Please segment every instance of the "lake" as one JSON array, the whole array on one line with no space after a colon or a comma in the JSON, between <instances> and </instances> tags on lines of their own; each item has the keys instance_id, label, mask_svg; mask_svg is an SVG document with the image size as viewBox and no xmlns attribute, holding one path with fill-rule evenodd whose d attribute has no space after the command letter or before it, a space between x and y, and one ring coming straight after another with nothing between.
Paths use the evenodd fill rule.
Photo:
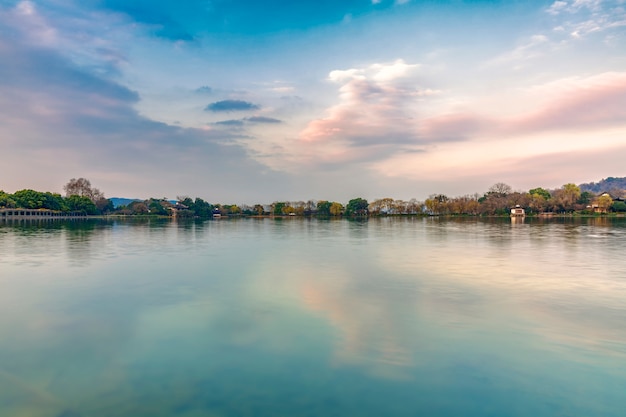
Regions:
<instances>
[{"instance_id":1,"label":"lake","mask_svg":"<svg viewBox=\"0 0 626 417\"><path fill-rule=\"evenodd\" d=\"M626 404L626 219L478 219L380 218L362 222L289 218L193 221L149 220L140 221L98 220L0 223L0 417L310 416L624 416Z\"/></svg>"}]
</instances>

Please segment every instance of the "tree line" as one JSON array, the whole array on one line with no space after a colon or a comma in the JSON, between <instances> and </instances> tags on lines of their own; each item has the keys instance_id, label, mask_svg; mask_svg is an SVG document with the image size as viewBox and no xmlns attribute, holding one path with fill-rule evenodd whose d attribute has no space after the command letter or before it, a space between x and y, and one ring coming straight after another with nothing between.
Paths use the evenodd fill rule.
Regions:
<instances>
[{"instance_id":1,"label":"tree line","mask_svg":"<svg viewBox=\"0 0 626 417\"><path fill-rule=\"evenodd\" d=\"M114 210L111 200L105 198L104 194L96 188L92 187L90 182L83 178L77 179L73 178L64 186L65 196L57 193L35 191L31 189L23 189L10 194L0 190L0 208L10 208L43 209L55 211L80 213L89 215L106 214Z\"/></svg>"},{"instance_id":2,"label":"tree line","mask_svg":"<svg viewBox=\"0 0 626 417\"><path fill-rule=\"evenodd\" d=\"M518 206L524 208L527 214L552 213L576 213L589 214L595 212L626 212L626 204L623 200L626 193L622 190L613 190L609 193L598 194L588 191L581 191L580 187L571 183L565 184L561 188L550 190L538 187L525 192L513 191L509 185L502 183L496 183L484 195L474 194L476 195L450 198L444 195L432 195L424 203L426 211L431 214L474 215L504 215L509 213L511 208Z\"/></svg>"},{"instance_id":3,"label":"tree line","mask_svg":"<svg viewBox=\"0 0 626 417\"><path fill-rule=\"evenodd\" d=\"M508 215L512 207L520 206L530 215L546 212L561 213L626 212L625 190L614 189L607 193L597 193L582 190L579 186L569 183L557 189L550 190L539 187L526 191L513 191L512 187L504 183L495 183L486 193L452 197L441 194L433 194L423 202L413 199L406 201L383 197L370 202L363 198L355 198L345 204L327 200L289 201L276 201L270 204L243 205L211 203L199 198L180 196L174 201L163 198L152 198L117 207L85 178L73 178L64 186L65 196L59 194L26 189L10 194L0 190L0 208L15 208L46 209L65 212L79 212L89 215L108 214L192 217L208 218L216 214L232 216L303 216L334 217L354 217L396 215L468 215L473 216Z\"/></svg>"}]
</instances>

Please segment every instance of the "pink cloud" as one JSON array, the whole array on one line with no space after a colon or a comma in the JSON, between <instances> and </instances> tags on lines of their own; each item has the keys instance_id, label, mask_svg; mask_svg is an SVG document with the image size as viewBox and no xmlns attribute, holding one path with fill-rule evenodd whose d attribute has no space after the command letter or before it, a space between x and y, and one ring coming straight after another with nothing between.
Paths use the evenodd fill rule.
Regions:
<instances>
[{"instance_id":1,"label":"pink cloud","mask_svg":"<svg viewBox=\"0 0 626 417\"><path fill-rule=\"evenodd\" d=\"M402 59L390 64L376 64L364 69L353 69L342 71L332 71L329 75L329 81L341 84L339 91L339 103L326 110L327 117L311 121L300 134L300 139L305 142L341 141L356 146L364 146L373 144L406 142L415 139L417 134L413 117L415 112L415 103L419 97L434 92L427 90L420 90L412 82L407 82L413 74L418 65L408 65Z\"/></svg>"},{"instance_id":2,"label":"pink cloud","mask_svg":"<svg viewBox=\"0 0 626 417\"><path fill-rule=\"evenodd\" d=\"M504 138L532 133L556 131L589 130L601 128L626 126L626 73L604 73L586 78L567 78L533 88L526 92L526 97L511 97L511 100L528 101L533 108L513 116L499 116L488 112L480 113L467 110L463 110L446 113L419 120L418 134L423 142L436 142L469 140L498 135Z\"/></svg>"},{"instance_id":3,"label":"pink cloud","mask_svg":"<svg viewBox=\"0 0 626 417\"><path fill-rule=\"evenodd\" d=\"M494 123L486 118L475 113L467 112L458 112L456 113L445 114L423 119L420 123L419 128L420 136L429 140L438 142L447 141L456 141L465 140L473 136L480 131L484 131L493 127Z\"/></svg>"},{"instance_id":4,"label":"pink cloud","mask_svg":"<svg viewBox=\"0 0 626 417\"><path fill-rule=\"evenodd\" d=\"M510 120L510 131L522 133L537 131L583 129L613 126L624 126L626 122L626 73L606 73L584 79L566 79L537 88L535 92L537 96L544 96L553 97L540 106L537 110Z\"/></svg>"}]
</instances>

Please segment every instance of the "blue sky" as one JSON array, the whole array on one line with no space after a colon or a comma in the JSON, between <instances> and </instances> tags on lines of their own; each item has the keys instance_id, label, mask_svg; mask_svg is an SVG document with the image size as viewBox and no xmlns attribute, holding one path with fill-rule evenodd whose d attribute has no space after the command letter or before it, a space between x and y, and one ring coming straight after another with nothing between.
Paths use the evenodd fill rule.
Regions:
<instances>
[{"instance_id":1,"label":"blue sky","mask_svg":"<svg viewBox=\"0 0 626 417\"><path fill-rule=\"evenodd\" d=\"M70 177L87 177L108 196L153 197L199 196L213 202L254 204L283 200L330 199L345 202L353 197L423 199L433 193L460 195L483 192L495 182L505 182L519 190L599 180L607 176L626 176L626 4L625 0L509 1L419 1L415 0L283 1L192 0L188 2L100 0L0 1L0 189L10 192L26 188L59 192Z\"/></svg>"}]
</instances>

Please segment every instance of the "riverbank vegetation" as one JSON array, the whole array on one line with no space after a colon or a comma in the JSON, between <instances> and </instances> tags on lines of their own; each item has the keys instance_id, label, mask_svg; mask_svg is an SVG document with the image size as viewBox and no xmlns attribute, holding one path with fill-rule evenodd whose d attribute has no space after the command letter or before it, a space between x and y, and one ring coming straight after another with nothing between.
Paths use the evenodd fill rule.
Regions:
<instances>
[{"instance_id":1,"label":"riverbank vegetation","mask_svg":"<svg viewBox=\"0 0 626 417\"><path fill-rule=\"evenodd\" d=\"M413 199L407 201L390 198L381 198L370 202L362 198L355 198L344 204L327 200L287 201L276 201L270 204L243 205L211 203L200 198L180 196L174 201L163 198L152 198L145 200L134 200L127 204L115 207L111 199L107 199L99 189L92 187L89 180L80 178L71 180L64 186L65 196L56 193L35 191L28 189L18 191L12 194L0 190L0 208L16 208L39 209L67 212L78 212L90 215L164 216L207 218L217 216L287 216L352 217L398 215L448 215L489 216L508 215L512 207L523 207L527 215L537 215L542 213L561 214L593 214L626 213L626 189L614 187L605 191L593 192L601 182L577 185L569 183L557 189L550 190L539 187L524 191L514 191L510 185L496 182L486 193L452 197L441 194L433 194L424 201ZM622 185L621 179L609 177L610 181L602 180L606 183Z\"/></svg>"}]
</instances>

